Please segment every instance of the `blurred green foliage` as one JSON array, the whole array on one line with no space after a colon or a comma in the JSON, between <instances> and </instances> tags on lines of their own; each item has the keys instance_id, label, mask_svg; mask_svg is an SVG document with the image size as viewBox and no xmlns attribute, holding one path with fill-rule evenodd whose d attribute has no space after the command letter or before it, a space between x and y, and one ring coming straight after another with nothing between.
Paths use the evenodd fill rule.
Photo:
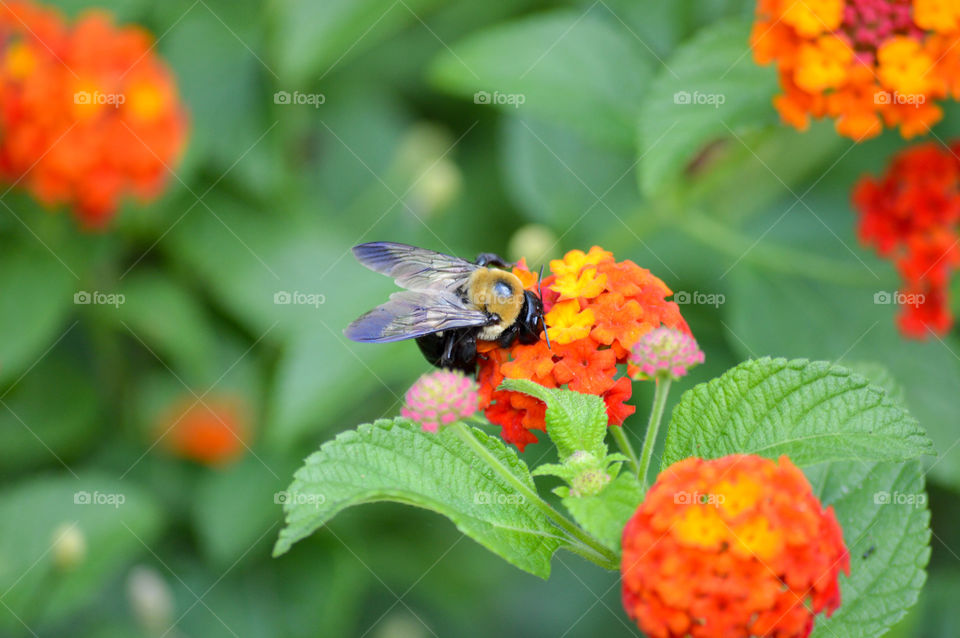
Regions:
<instances>
[{"instance_id":1,"label":"blurred green foliage","mask_svg":"<svg viewBox=\"0 0 960 638\"><path fill-rule=\"evenodd\" d=\"M519 248L534 265L595 242L650 269L693 302L682 308L708 358L670 398L751 356L778 355L838 360L902 387L908 406L933 438L939 455L928 463L935 541L928 588L897 636L953 636L956 614L946 594L960 579L956 492L960 487L960 455L955 424L960 408L960 345L955 334L925 342L905 342L893 329L894 306L874 304L874 293L897 289L893 271L856 243L848 193L857 176L878 170L903 141L893 133L854 147L823 123L802 134L778 125L773 108L774 73L754 66L746 41L753 4L744 0L444 2L433 0L197 0L104 0L96 4L152 30L191 111L191 143L164 196L149 206L128 206L105 234L83 234L63 210L53 215L14 189L0 211L0 527L0 634L99 638L141 636L369 636L373 638L640 635L620 610L618 578L569 555L558 555L547 583L492 558L437 515L390 504L349 512L278 560L268 556L282 519L275 497L305 456L342 429L396 413L404 389L427 367L409 342L376 347L347 343L340 330L390 293L393 284L355 264L348 248L361 241L396 240L467 256L486 250L506 253L517 230L535 222L547 240ZM234 465L214 470L174 458L154 444L157 422L174 401L223 395L242 397L255 416L250 450ZM651 388L638 384L630 436L640 439ZM675 92L725 94L725 104L676 107ZM80 291L124 295L119 306L74 303ZM323 295L320 306L276 304L281 292ZM74 503L80 493L125 497L121 505ZM277 92L323 97L323 105L283 103ZM524 97L496 105L473 98L479 91ZM937 134L955 134L960 112L952 106ZM93 6L86 0L58 0L71 14ZM537 443L523 455L534 462L550 450ZM155 579L132 577L144 565Z\"/></svg>"}]
</instances>

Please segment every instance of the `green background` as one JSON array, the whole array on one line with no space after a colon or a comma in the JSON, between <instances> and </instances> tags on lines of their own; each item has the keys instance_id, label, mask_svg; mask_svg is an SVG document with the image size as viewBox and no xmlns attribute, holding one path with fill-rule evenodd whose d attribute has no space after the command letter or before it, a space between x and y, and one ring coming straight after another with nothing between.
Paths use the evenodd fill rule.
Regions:
<instances>
[{"instance_id":1,"label":"green background","mask_svg":"<svg viewBox=\"0 0 960 638\"><path fill-rule=\"evenodd\" d=\"M358 266L348 249L360 241L397 240L468 257L485 250L527 257L533 267L594 242L649 269L696 302L681 307L707 357L670 398L751 356L773 355L827 359L895 380L939 451L927 464L934 531L929 581L916 608L895 631L900 636L952 636L956 613L949 602L960 575L957 491L960 487L960 343L955 335L906 342L893 327L894 306L874 303L874 294L897 288L896 273L855 240L849 193L860 175L881 172L890 154L907 144L894 132L857 145L820 122L803 134L780 125L770 100L777 90L775 70L756 67L747 46L753 2L618 0L490 3L429 0L169 0L117 0L98 4L158 35L157 51L172 65L191 116L190 145L163 198L145 207L126 206L107 233L81 233L67 211L47 212L17 189L3 195L0 225L0 634L100 638L130 636L369 636L373 638L640 635L620 607L618 578L568 554L558 554L547 583L495 559L440 517L389 503L349 511L278 560L268 556L282 521L275 498L308 453L343 429L397 413L404 390L427 367L411 343L371 346L346 342L342 327L390 294L393 283ZM254 415L255 434L243 459L221 470L192 465L152 447L151 430L172 400L242 396ZM86 558L67 572L57 570L51 544L67 524L86 538ZM171 599L151 625L131 602L131 590L143 591L143 574ZM118 307L73 304L77 291L121 292L127 302ZM125 495L121 507L73 505L80 490ZM960 126L960 111L951 103L929 139L949 141ZM636 385L638 415L625 425L640 440L652 388ZM274 304L279 291L323 295L319 307ZM277 91L324 96L322 105L277 103ZM721 105L675 103L681 91L724 97ZM531 465L553 451L541 442L523 454ZM475 103L478 90L503 96L504 104ZM57 3L72 15L91 6L85 0Z\"/></svg>"}]
</instances>

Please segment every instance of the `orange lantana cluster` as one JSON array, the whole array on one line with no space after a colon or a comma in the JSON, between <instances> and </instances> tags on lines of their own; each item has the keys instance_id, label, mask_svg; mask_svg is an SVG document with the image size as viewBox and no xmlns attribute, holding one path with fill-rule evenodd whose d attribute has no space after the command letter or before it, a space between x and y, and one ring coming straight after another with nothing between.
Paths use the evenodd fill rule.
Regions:
<instances>
[{"instance_id":1,"label":"orange lantana cluster","mask_svg":"<svg viewBox=\"0 0 960 638\"><path fill-rule=\"evenodd\" d=\"M783 455L777 463L754 455L734 455L709 461L692 457L668 467L660 476L622 533L622 591L624 608L650 638L745 636L807 637L812 631L816 614L825 611L828 615L839 607L841 594L837 579L841 571L849 574L849 557L840 527L831 507L823 509L802 472Z\"/></svg>"},{"instance_id":2,"label":"orange lantana cluster","mask_svg":"<svg viewBox=\"0 0 960 638\"><path fill-rule=\"evenodd\" d=\"M173 406L156 428L156 435L166 449L177 456L209 466L222 466L240 458L246 449L250 433L248 409L243 402L231 395L207 398L201 403L190 396Z\"/></svg>"},{"instance_id":3,"label":"orange lantana cluster","mask_svg":"<svg viewBox=\"0 0 960 638\"><path fill-rule=\"evenodd\" d=\"M616 262L611 253L595 246L588 253L578 250L568 252L563 259L550 262L551 274L541 282L546 324L551 344L548 348L545 334L533 345L517 344L506 350L491 342L479 344L479 363L480 405L489 420L501 426L503 438L521 449L538 439L531 430L545 430L545 405L528 394L496 390L504 378L524 378L551 388L565 386L570 390L601 396L606 403L610 423L619 425L636 409L626 403L632 392L630 378L618 375L618 366L625 364L632 347L645 333L663 325L690 333L676 303L664 299L673 293L661 280L631 261ZM522 262L514 271L528 289L536 291L538 277Z\"/></svg>"},{"instance_id":4,"label":"orange lantana cluster","mask_svg":"<svg viewBox=\"0 0 960 638\"><path fill-rule=\"evenodd\" d=\"M171 73L154 52L151 35L138 27L115 27L109 14L91 11L69 25L58 11L20 0L0 4L0 179L25 186L46 205L68 204L85 225L95 227L108 223L123 197L130 195L146 200L157 196L166 181L167 174L182 152L186 138L186 117Z\"/></svg>"},{"instance_id":5,"label":"orange lantana cluster","mask_svg":"<svg viewBox=\"0 0 960 638\"><path fill-rule=\"evenodd\" d=\"M898 127L905 138L924 133L943 116L936 100L960 94L960 0L759 0L751 42L756 60L763 65L776 61L783 93L773 101L783 120L803 131L812 117L835 117L837 132L858 140L878 135L885 126Z\"/></svg>"}]
</instances>

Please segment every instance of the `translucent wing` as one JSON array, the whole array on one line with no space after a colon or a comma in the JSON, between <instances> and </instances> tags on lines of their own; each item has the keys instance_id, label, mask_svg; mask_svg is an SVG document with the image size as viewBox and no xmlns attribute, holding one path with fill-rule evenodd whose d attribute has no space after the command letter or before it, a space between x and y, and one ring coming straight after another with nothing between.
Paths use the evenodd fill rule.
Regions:
<instances>
[{"instance_id":1,"label":"translucent wing","mask_svg":"<svg viewBox=\"0 0 960 638\"><path fill-rule=\"evenodd\" d=\"M477 270L478 266L462 259L429 250L403 244L390 242L374 242L355 246L352 251L360 263L374 271L394 278L397 285L410 290L440 290L452 292L466 283L471 273Z\"/></svg>"},{"instance_id":2,"label":"translucent wing","mask_svg":"<svg viewBox=\"0 0 960 638\"><path fill-rule=\"evenodd\" d=\"M413 338L448 329L487 325L492 320L486 313L464 307L462 301L455 295L442 291L402 291L393 294L389 301L363 315L346 328L344 334L353 341L364 342L392 342Z\"/></svg>"}]
</instances>

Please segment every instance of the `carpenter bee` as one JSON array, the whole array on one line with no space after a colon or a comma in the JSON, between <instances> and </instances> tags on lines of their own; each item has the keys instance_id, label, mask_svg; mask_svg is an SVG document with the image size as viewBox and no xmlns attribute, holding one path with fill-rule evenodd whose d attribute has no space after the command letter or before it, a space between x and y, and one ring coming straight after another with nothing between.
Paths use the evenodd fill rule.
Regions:
<instances>
[{"instance_id":1,"label":"carpenter bee","mask_svg":"<svg viewBox=\"0 0 960 638\"><path fill-rule=\"evenodd\" d=\"M497 342L500 347L508 347L517 341L523 344L535 344L545 327L542 299L533 292L525 290L519 278L511 272L503 259L492 253L483 253L473 262L429 250L393 242L374 242L355 246L352 251L360 263L374 271L394 278L396 283L407 290L392 294L389 301L360 316L343 333L353 341L382 343L414 339L428 362L438 367L461 370L471 375L476 371L477 340Z\"/></svg>"}]
</instances>

